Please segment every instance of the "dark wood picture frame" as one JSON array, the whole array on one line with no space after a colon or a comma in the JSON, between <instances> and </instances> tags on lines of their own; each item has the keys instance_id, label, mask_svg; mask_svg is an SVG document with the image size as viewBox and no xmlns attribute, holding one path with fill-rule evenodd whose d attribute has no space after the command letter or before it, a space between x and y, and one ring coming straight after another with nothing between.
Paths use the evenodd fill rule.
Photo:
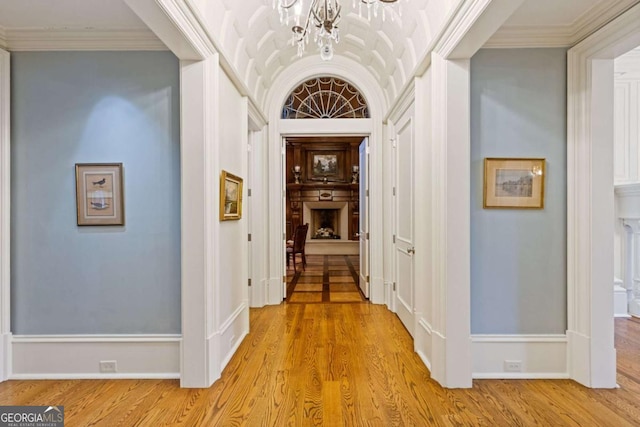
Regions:
<instances>
[{"instance_id":1,"label":"dark wood picture frame","mask_svg":"<svg viewBox=\"0 0 640 427\"><path fill-rule=\"evenodd\" d=\"M345 150L307 150L306 169L310 180L319 181L325 180L335 182L345 182L344 168L345 160Z\"/></svg>"},{"instance_id":2,"label":"dark wood picture frame","mask_svg":"<svg viewBox=\"0 0 640 427\"><path fill-rule=\"evenodd\" d=\"M124 225L125 218L124 211L123 180L123 168L122 163L80 163L75 165L76 179L76 198L77 226L101 226Z\"/></svg>"}]
</instances>

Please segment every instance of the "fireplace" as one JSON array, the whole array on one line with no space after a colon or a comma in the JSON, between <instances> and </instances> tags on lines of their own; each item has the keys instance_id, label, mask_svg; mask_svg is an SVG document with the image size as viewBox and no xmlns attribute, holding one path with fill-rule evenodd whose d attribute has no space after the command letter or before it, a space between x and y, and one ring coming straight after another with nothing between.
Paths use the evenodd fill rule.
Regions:
<instances>
[{"instance_id":1,"label":"fireplace","mask_svg":"<svg viewBox=\"0 0 640 427\"><path fill-rule=\"evenodd\" d=\"M311 209L310 236L313 239L340 239L340 230L339 217L340 209Z\"/></svg>"},{"instance_id":2,"label":"fireplace","mask_svg":"<svg viewBox=\"0 0 640 427\"><path fill-rule=\"evenodd\" d=\"M309 230L308 239L332 241L341 240L348 240L348 206L346 202L303 202L303 221L309 223Z\"/></svg>"}]
</instances>

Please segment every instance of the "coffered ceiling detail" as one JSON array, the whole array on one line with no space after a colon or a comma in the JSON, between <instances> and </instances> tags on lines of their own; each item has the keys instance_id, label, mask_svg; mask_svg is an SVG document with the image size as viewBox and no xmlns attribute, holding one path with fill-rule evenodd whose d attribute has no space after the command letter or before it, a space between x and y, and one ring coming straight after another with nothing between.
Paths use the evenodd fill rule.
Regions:
<instances>
[{"instance_id":1,"label":"coffered ceiling detail","mask_svg":"<svg viewBox=\"0 0 640 427\"><path fill-rule=\"evenodd\" d=\"M127 5L125 0L22 0L0 2L0 46L10 50L99 50L103 49L142 50L167 49L163 43ZM347 58L364 67L377 82L388 104L393 102L422 63L429 47L458 6L471 0L411 0L402 2L402 15L384 21L379 17L369 22L352 9L350 0L341 0L343 4L343 18L340 24L342 39L334 48L335 54ZM265 111L270 87L282 72L299 60L296 47L290 44L290 29L280 25L278 13L271 8L272 0L170 0L195 10L207 27L211 38L230 69L256 103ZM485 47L571 46L626 10L640 0L526 0L488 42ZM302 57L319 56L317 48L311 43ZM147 0L160 5L166 0Z\"/></svg>"}]
</instances>

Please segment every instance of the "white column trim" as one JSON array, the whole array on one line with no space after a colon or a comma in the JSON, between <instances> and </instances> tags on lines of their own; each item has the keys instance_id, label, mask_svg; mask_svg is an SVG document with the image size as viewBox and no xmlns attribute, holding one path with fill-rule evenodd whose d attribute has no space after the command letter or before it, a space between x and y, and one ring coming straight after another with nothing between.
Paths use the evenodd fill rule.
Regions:
<instances>
[{"instance_id":1,"label":"white column trim","mask_svg":"<svg viewBox=\"0 0 640 427\"><path fill-rule=\"evenodd\" d=\"M10 193L11 189L10 158L11 151L10 134L10 53L0 49L0 382L5 380L10 376L11 368L10 295Z\"/></svg>"},{"instance_id":2,"label":"white column trim","mask_svg":"<svg viewBox=\"0 0 640 427\"><path fill-rule=\"evenodd\" d=\"M432 164L432 253L433 261L432 284L433 317L432 322L433 334L432 377L446 388L472 387L470 332L470 90L470 59L448 60L432 52Z\"/></svg>"},{"instance_id":3,"label":"white column trim","mask_svg":"<svg viewBox=\"0 0 640 427\"><path fill-rule=\"evenodd\" d=\"M219 70L217 54L210 59L196 62L184 61L180 62L181 76L181 219L182 323L183 338L181 349L181 387L209 387L219 375L220 355L211 350L216 325L214 297L216 252L215 233L218 222L217 195L219 191L219 182L217 178L217 154L214 148L218 119L218 80Z\"/></svg>"},{"instance_id":4,"label":"white column trim","mask_svg":"<svg viewBox=\"0 0 640 427\"><path fill-rule=\"evenodd\" d=\"M589 387L611 388L616 386L616 364L613 337L613 309L611 287L613 272L612 260L602 254L612 253L613 219L613 116L613 97L612 66L613 58L640 44L640 5L634 7L568 51L568 191L567 228L568 252L567 256L568 284L568 365L571 378ZM611 76L606 75L611 69Z\"/></svg>"}]
</instances>

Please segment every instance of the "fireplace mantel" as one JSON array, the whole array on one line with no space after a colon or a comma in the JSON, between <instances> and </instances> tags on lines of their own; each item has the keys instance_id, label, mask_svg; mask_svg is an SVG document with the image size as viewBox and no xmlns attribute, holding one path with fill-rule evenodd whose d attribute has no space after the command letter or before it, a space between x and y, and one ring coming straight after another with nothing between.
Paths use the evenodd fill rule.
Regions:
<instances>
[{"instance_id":1,"label":"fireplace mantel","mask_svg":"<svg viewBox=\"0 0 640 427\"><path fill-rule=\"evenodd\" d=\"M340 231L341 237L350 240L359 240L357 235L359 224L359 193L358 174L353 172L359 164L359 146L362 141L363 137L307 138L293 138L287 138L286 149L286 205L287 237L291 235L296 226L309 222L309 218L304 218L303 203L314 202L345 202L347 206L348 229ZM335 169L326 174L318 174L314 169L314 158L322 155L333 156L336 160Z\"/></svg>"},{"instance_id":2,"label":"fireplace mantel","mask_svg":"<svg viewBox=\"0 0 640 427\"><path fill-rule=\"evenodd\" d=\"M348 214L347 213L348 223L348 235L343 237L349 240L358 240L359 204L359 184L353 184L331 183L326 184L320 183L306 183L302 184L287 184L287 220L290 224L289 235L297 225L309 222L309 218L304 218L303 204L315 202L342 202L347 204Z\"/></svg>"}]
</instances>

